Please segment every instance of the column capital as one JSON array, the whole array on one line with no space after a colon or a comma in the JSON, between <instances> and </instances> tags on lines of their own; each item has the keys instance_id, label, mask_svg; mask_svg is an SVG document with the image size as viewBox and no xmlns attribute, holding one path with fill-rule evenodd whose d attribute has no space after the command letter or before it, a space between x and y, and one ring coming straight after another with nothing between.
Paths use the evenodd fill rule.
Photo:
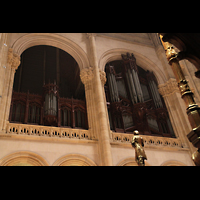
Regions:
<instances>
[{"instance_id":1,"label":"column capital","mask_svg":"<svg viewBox=\"0 0 200 200\"><path fill-rule=\"evenodd\" d=\"M163 97L168 96L171 94L175 92L180 92L178 86L176 79L172 78L171 78L164 84L162 84L158 85L158 90L159 92Z\"/></svg>"},{"instance_id":2,"label":"column capital","mask_svg":"<svg viewBox=\"0 0 200 200\"><path fill-rule=\"evenodd\" d=\"M92 37L96 37L97 34L93 33L86 33L86 36L90 39Z\"/></svg>"},{"instance_id":3,"label":"column capital","mask_svg":"<svg viewBox=\"0 0 200 200\"><path fill-rule=\"evenodd\" d=\"M107 81L106 74L105 72L99 69L100 77L102 84L105 85L106 81Z\"/></svg>"},{"instance_id":4,"label":"column capital","mask_svg":"<svg viewBox=\"0 0 200 200\"><path fill-rule=\"evenodd\" d=\"M14 53L13 54L13 49L11 48L9 48L7 56L7 62L13 69L17 70L20 64L20 56L18 54Z\"/></svg>"},{"instance_id":5,"label":"column capital","mask_svg":"<svg viewBox=\"0 0 200 200\"><path fill-rule=\"evenodd\" d=\"M85 68L80 71L80 75L81 81L82 81L84 85L90 81L94 78L94 74L93 69L92 67L88 67L90 68Z\"/></svg>"}]
</instances>

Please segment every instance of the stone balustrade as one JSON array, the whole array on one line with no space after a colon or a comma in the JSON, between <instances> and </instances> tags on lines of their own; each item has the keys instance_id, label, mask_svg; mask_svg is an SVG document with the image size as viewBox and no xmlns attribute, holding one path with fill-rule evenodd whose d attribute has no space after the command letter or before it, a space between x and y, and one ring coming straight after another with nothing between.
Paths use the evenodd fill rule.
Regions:
<instances>
[{"instance_id":1,"label":"stone balustrade","mask_svg":"<svg viewBox=\"0 0 200 200\"><path fill-rule=\"evenodd\" d=\"M92 140L96 140L95 138L91 137L90 131L89 130L77 129L58 127L42 126L26 124L10 123L8 123L6 129L6 134L11 135L11 134L24 135L28 135L44 137L56 137L60 138L77 139ZM156 147L163 148L167 147L174 148L179 148L183 149L182 143L181 143L180 139L176 138L161 137L153 136L142 135L144 142L145 147ZM111 131L111 143L116 144L123 145L130 144L132 140L133 134L122 133L118 133L114 132Z\"/></svg>"},{"instance_id":2,"label":"stone balustrade","mask_svg":"<svg viewBox=\"0 0 200 200\"><path fill-rule=\"evenodd\" d=\"M85 139L89 140L91 139L89 130L78 129L64 128L58 127L42 126L26 124L8 123L6 129L6 134L12 134L25 135L29 135L45 137L55 137L66 138L81 139Z\"/></svg>"},{"instance_id":3,"label":"stone balustrade","mask_svg":"<svg viewBox=\"0 0 200 200\"><path fill-rule=\"evenodd\" d=\"M183 148L180 139L176 138L161 137L153 136L142 135L142 137L144 141L144 146L147 147L158 147L162 148L166 147L179 148ZM133 136L133 134L116 133L111 131L111 141L115 143L128 144L130 144L132 140Z\"/></svg>"}]
</instances>

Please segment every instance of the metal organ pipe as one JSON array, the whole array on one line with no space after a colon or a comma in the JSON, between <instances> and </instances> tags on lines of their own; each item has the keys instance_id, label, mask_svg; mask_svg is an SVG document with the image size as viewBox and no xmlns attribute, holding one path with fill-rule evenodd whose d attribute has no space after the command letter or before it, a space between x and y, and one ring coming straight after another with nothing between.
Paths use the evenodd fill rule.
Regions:
<instances>
[{"instance_id":1,"label":"metal organ pipe","mask_svg":"<svg viewBox=\"0 0 200 200\"><path fill-rule=\"evenodd\" d=\"M114 74L111 74L112 79L114 88L114 97L116 102L120 101L119 100L119 97L117 85L116 79Z\"/></svg>"},{"instance_id":2,"label":"metal organ pipe","mask_svg":"<svg viewBox=\"0 0 200 200\"><path fill-rule=\"evenodd\" d=\"M142 91L138 76L137 72L133 69L132 68L132 73L134 82L136 87L138 99L139 99L139 102L144 102L143 94Z\"/></svg>"},{"instance_id":3,"label":"metal organ pipe","mask_svg":"<svg viewBox=\"0 0 200 200\"><path fill-rule=\"evenodd\" d=\"M126 71L126 75L129 85L128 83L129 87L129 90L131 95L132 103L135 104L133 103L138 103L137 95L136 90L134 84L133 77L131 72L129 68L127 72Z\"/></svg>"},{"instance_id":4,"label":"metal organ pipe","mask_svg":"<svg viewBox=\"0 0 200 200\"><path fill-rule=\"evenodd\" d=\"M114 102L118 102L119 100L119 96L118 92L117 83L115 77L115 75L111 73L109 73L108 76L108 82L110 90L111 101Z\"/></svg>"},{"instance_id":5,"label":"metal organ pipe","mask_svg":"<svg viewBox=\"0 0 200 200\"><path fill-rule=\"evenodd\" d=\"M160 107L163 107L162 101L161 100L160 95L158 91L157 87L154 81L153 80L153 84L156 96L157 96L158 103Z\"/></svg>"},{"instance_id":6,"label":"metal organ pipe","mask_svg":"<svg viewBox=\"0 0 200 200\"><path fill-rule=\"evenodd\" d=\"M163 106L159 93L156 85L154 81L152 79L151 81L150 79L149 84L152 94L153 98L156 108L163 107Z\"/></svg>"}]
</instances>

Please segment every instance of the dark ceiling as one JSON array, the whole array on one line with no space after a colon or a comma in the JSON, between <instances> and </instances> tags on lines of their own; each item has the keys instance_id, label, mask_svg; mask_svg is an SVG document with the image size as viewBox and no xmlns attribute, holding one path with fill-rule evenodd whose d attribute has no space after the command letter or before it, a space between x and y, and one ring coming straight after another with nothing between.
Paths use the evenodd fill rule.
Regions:
<instances>
[{"instance_id":1,"label":"dark ceiling","mask_svg":"<svg viewBox=\"0 0 200 200\"><path fill-rule=\"evenodd\" d=\"M24 51L21 57L21 64L18 69L15 76L14 85L13 90L17 92L25 92L25 93L29 90L30 94L31 93L42 95L43 91L43 84L56 81L57 85L59 86L60 92L61 97L84 99L85 98L84 87L80 79L80 71L77 63L73 57L69 54L62 50L51 46L41 45L39 46L35 46L28 49Z\"/></svg>"}]
</instances>

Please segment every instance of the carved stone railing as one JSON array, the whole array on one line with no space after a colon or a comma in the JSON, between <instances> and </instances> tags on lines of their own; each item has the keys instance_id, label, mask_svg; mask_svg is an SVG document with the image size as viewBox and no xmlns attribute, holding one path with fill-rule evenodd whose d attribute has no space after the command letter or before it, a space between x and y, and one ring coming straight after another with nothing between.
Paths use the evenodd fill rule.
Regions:
<instances>
[{"instance_id":1,"label":"carved stone railing","mask_svg":"<svg viewBox=\"0 0 200 200\"><path fill-rule=\"evenodd\" d=\"M181 139L175 138L162 137L152 136L142 135L142 137L144 141L144 146L147 147L158 147L162 148L166 147L175 148L183 148L182 144L180 140ZM132 140L133 136L133 134L119 133L111 132L111 141L115 143L128 144L130 144Z\"/></svg>"},{"instance_id":2,"label":"carved stone railing","mask_svg":"<svg viewBox=\"0 0 200 200\"><path fill-rule=\"evenodd\" d=\"M57 127L43 126L26 124L8 123L6 129L6 134L10 134L27 135L37 136L44 137L58 137L63 138L82 139L90 140L95 139L90 137L90 131L88 130L79 129L65 128Z\"/></svg>"}]
</instances>

